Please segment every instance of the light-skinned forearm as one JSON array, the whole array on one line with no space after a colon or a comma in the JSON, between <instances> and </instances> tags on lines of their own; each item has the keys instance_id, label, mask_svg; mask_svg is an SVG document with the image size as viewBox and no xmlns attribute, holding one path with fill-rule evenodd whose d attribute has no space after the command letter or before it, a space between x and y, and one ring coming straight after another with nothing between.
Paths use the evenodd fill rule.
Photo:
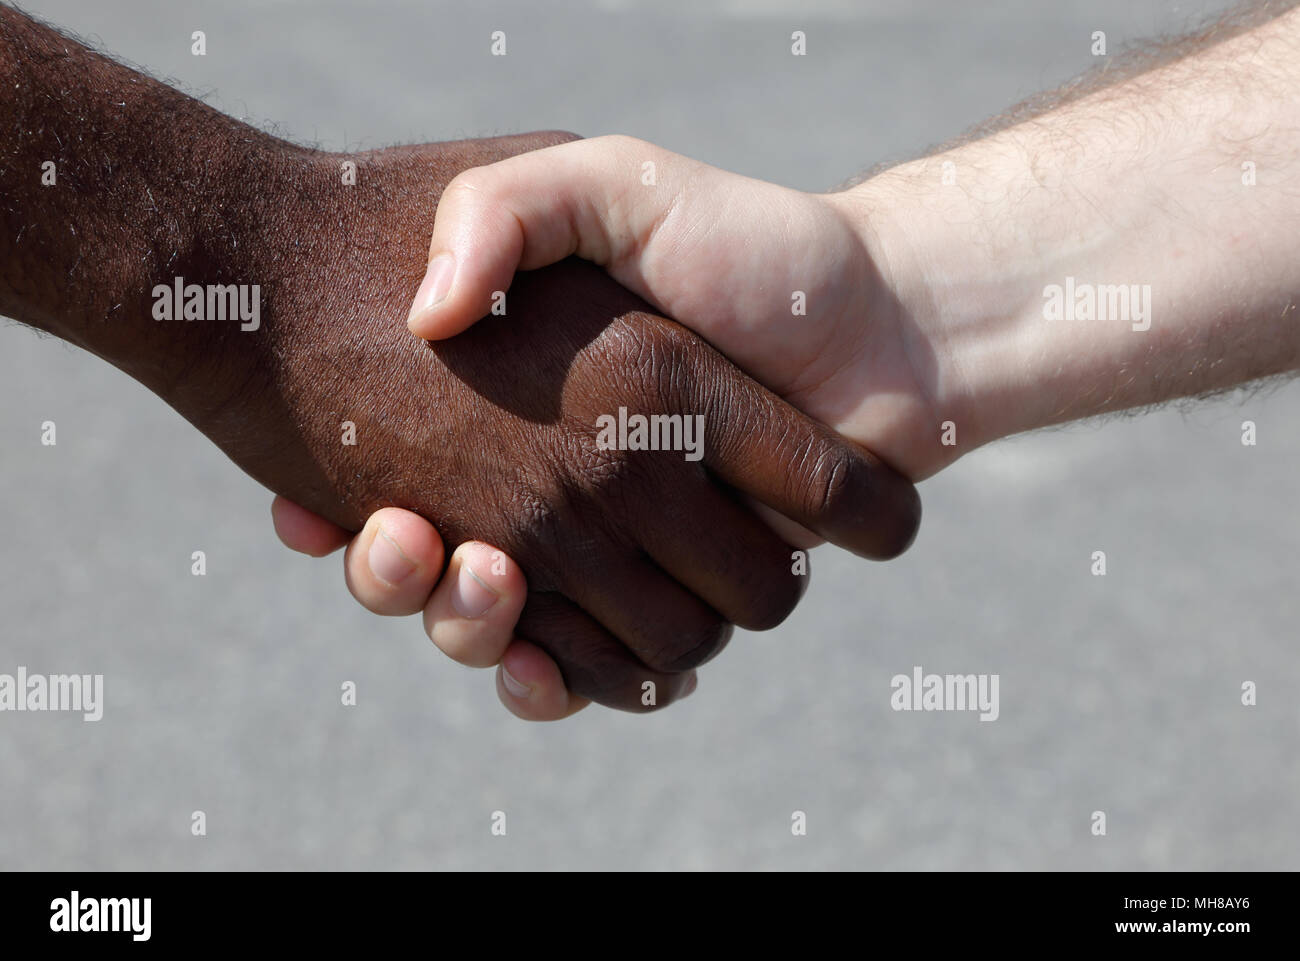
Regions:
<instances>
[{"instance_id":1,"label":"light-skinned forearm","mask_svg":"<svg viewBox=\"0 0 1300 961\"><path fill-rule=\"evenodd\" d=\"M930 383L937 411L957 422L960 447L968 448L1011 433L1082 417L1209 392L1300 367L1300 250L1296 242L1300 197L1300 11L1293 11L1236 36L963 146L890 169L845 193L842 200L860 221L906 317L935 353ZM1128 286L1128 310L1114 285ZM1095 296L1089 320L1087 287Z\"/></svg>"}]
</instances>

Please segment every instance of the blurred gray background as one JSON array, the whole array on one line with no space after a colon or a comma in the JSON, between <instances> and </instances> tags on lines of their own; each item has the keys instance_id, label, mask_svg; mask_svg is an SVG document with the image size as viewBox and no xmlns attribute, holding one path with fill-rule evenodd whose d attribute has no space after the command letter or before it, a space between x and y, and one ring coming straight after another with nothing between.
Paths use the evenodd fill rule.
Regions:
<instances>
[{"instance_id":1,"label":"blurred gray background","mask_svg":"<svg viewBox=\"0 0 1300 961\"><path fill-rule=\"evenodd\" d=\"M107 705L98 725L62 714L0 714L0 867L45 869L534 868L1199 869L1300 867L1296 546L1300 541L1300 383L1198 407L1020 437L977 452L922 487L927 516L917 545L899 562L872 565L825 547L813 556L813 586L800 610L776 632L738 635L688 701L648 718L591 709L562 724L526 725L498 706L490 673L460 668L433 649L416 620L367 615L344 590L339 557L317 562L284 551L271 532L269 497L172 411L105 363L11 323L0 327L0 469L5 537L0 552L0 671L104 673ZM1214 4L1132 0L1042 3L657 0L653 3L169 2L30 0L26 7L238 116L333 150L551 128L637 135L726 168L797 187L823 189L880 160L905 157L1089 66L1092 30L1106 30L1110 46L1196 23ZM928 672L1001 674L1001 718L892 712L889 679L919 664ZM489 56L489 34L507 31L508 57ZM792 30L808 32L808 56L789 56ZM1092 811L1108 812L1108 837L1090 836ZM207 577L190 576L191 551L207 551ZM1240 445L1242 420L1258 423L1258 447ZM1107 551L1109 576L1090 575L1092 551ZM206 811L208 836L190 836L191 811ZM57 447L39 445L42 421L58 423ZM791 836L791 811L807 812L808 836ZM1244 680L1259 684L1258 707L1240 705ZM358 706L341 707L340 684L357 682ZM206 31L207 57L190 55L191 32ZM507 837L488 831L496 809L508 812Z\"/></svg>"}]
</instances>

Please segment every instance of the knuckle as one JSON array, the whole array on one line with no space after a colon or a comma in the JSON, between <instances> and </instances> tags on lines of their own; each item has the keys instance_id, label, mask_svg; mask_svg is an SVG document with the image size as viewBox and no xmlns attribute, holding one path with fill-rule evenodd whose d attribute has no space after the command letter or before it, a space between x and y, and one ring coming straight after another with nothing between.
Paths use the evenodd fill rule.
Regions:
<instances>
[{"instance_id":1,"label":"knuckle","mask_svg":"<svg viewBox=\"0 0 1300 961\"><path fill-rule=\"evenodd\" d=\"M611 325L609 333L615 365L631 395L639 404L655 406L664 410L682 408L695 394L695 386L706 363L706 357L700 341L680 326L648 314L638 313L629 317L630 325Z\"/></svg>"},{"instance_id":2,"label":"knuckle","mask_svg":"<svg viewBox=\"0 0 1300 961\"><path fill-rule=\"evenodd\" d=\"M646 659L647 666L665 673L681 673L700 666L715 657L726 645L734 632L734 626L716 615L708 617L701 617L693 624L678 630Z\"/></svg>"},{"instance_id":3,"label":"knuckle","mask_svg":"<svg viewBox=\"0 0 1300 961\"><path fill-rule=\"evenodd\" d=\"M583 447L572 452L564 466L558 467L544 494L531 487L517 497L516 519L509 521L528 545L529 566L527 572L530 585L540 590L556 590L570 596L607 577L614 551L624 544L624 535L617 519L636 509L635 494L639 489L627 479L635 475L624 451L593 451Z\"/></svg>"},{"instance_id":4,"label":"knuckle","mask_svg":"<svg viewBox=\"0 0 1300 961\"><path fill-rule=\"evenodd\" d=\"M837 444L821 451L807 474L801 501L810 516L826 528L841 532L854 531L869 532L867 556L884 561L902 554L912 543L919 527L921 511L920 499L913 485L886 466Z\"/></svg>"},{"instance_id":5,"label":"knuckle","mask_svg":"<svg viewBox=\"0 0 1300 961\"><path fill-rule=\"evenodd\" d=\"M522 483L514 489L503 512L502 522L504 530L501 540L509 555L529 570L530 582L541 591L553 587L557 571L563 570L569 533L578 527L564 498L553 493L543 492L531 483Z\"/></svg>"},{"instance_id":6,"label":"knuckle","mask_svg":"<svg viewBox=\"0 0 1300 961\"><path fill-rule=\"evenodd\" d=\"M604 148L608 148L624 154L646 154L650 151L657 149L647 142L635 136L620 133L601 136L590 141L594 145Z\"/></svg>"},{"instance_id":7,"label":"knuckle","mask_svg":"<svg viewBox=\"0 0 1300 961\"><path fill-rule=\"evenodd\" d=\"M581 443L574 443L566 459L565 470L571 477L571 485L584 493L571 495L605 503L612 498L617 499L625 489L634 471L627 451L600 445L595 427L589 436L584 436ZM611 506L616 509L627 506L616 503Z\"/></svg>"},{"instance_id":8,"label":"knuckle","mask_svg":"<svg viewBox=\"0 0 1300 961\"><path fill-rule=\"evenodd\" d=\"M852 516L861 500L858 495L867 479L862 461L843 448L836 445L823 448L817 455L811 467L806 473L801 502L808 514L830 524L851 523L856 519Z\"/></svg>"},{"instance_id":9,"label":"knuckle","mask_svg":"<svg viewBox=\"0 0 1300 961\"><path fill-rule=\"evenodd\" d=\"M547 652L557 664L568 692L615 709L643 713L656 711L679 698L683 683L676 677L664 675L641 663L603 631L575 617L573 613L557 605L552 595L530 593L519 623L519 632Z\"/></svg>"},{"instance_id":10,"label":"knuckle","mask_svg":"<svg viewBox=\"0 0 1300 961\"><path fill-rule=\"evenodd\" d=\"M640 672L631 660L617 656L604 640L586 634L570 632L558 626L552 632L534 638L534 642L543 648L555 661L568 691L609 707L624 708L637 703L641 686Z\"/></svg>"},{"instance_id":11,"label":"knuckle","mask_svg":"<svg viewBox=\"0 0 1300 961\"><path fill-rule=\"evenodd\" d=\"M490 200L499 179L489 167L476 167L461 171L449 182L443 192L440 203L453 202Z\"/></svg>"},{"instance_id":12,"label":"knuckle","mask_svg":"<svg viewBox=\"0 0 1300 961\"><path fill-rule=\"evenodd\" d=\"M807 588L809 575L795 575L790 572L789 565L783 560L775 569L769 583L752 593L745 608L737 616L737 624L747 630L762 631L773 629L783 622L795 609Z\"/></svg>"}]
</instances>

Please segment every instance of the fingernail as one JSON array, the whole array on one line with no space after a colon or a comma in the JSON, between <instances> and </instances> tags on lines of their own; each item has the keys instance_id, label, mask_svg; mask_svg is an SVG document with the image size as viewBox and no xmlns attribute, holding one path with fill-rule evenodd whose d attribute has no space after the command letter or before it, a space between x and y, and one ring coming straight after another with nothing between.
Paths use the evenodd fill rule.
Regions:
<instances>
[{"instance_id":1,"label":"fingernail","mask_svg":"<svg viewBox=\"0 0 1300 961\"><path fill-rule=\"evenodd\" d=\"M373 574L379 579L392 586L398 585L415 570L416 566L401 550L395 541L381 527L377 528L368 555L368 563Z\"/></svg>"},{"instance_id":2,"label":"fingernail","mask_svg":"<svg viewBox=\"0 0 1300 961\"><path fill-rule=\"evenodd\" d=\"M468 563L462 562L451 600L453 608L463 617L471 619L481 617L498 601L499 595L489 587L473 570Z\"/></svg>"},{"instance_id":3,"label":"fingernail","mask_svg":"<svg viewBox=\"0 0 1300 961\"><path fill-rule=\"evenodd\" d=\"M523 684L513 677L502 662L502 677L503 683L507 690L514 696L518 698L525 699L529 697L531 693L531 688Z\"/></svg>"},{"instance_id":4,"label":"fingernail","mask_svg":"<svg viewBox=\"0 0 1300 961\"><path fill-rule=\"evenodd\" d=\"M692 674L685 683L680 697L683 699L689 696L695 691L698 684L698 675Z\"/></svg>"},{"instance_id":5,"label":"fingernail","mask_svg":"<svg viewBox=\"0 0 1300 961\"><path fill-rule=\"evenodd\" d=\"M446 298L451 288L456 268L455 259L451 253L444 252L439 254L429 262L424 278L416 294L409 319L414 319L432 310Z\"/></svg>"}]
</instances>

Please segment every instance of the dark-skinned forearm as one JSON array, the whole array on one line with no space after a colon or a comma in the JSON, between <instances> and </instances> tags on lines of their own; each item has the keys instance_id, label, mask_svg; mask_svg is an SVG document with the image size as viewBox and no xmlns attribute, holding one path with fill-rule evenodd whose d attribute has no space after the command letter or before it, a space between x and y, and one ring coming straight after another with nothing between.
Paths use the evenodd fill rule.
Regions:
<instances>
[{"instance_id":1,"label":"dark-skinned forearm","mask_svg":"<svg viewBox=\"0 0 1300 961\"><path fill-rule=\"evenodd\" d=\"M269 198L291 165L305 163L307 155L162 84L114 62L10 8L0 7L0 189L0 312L77 344L128 372L195 420L206 407L221 404L258 366L267 335L264 331L241 331L239 320L157 321L151 313L153 289L183 276L185 283L257 285L248 241L268 228Z\"/></svg>"}]
</instances>

